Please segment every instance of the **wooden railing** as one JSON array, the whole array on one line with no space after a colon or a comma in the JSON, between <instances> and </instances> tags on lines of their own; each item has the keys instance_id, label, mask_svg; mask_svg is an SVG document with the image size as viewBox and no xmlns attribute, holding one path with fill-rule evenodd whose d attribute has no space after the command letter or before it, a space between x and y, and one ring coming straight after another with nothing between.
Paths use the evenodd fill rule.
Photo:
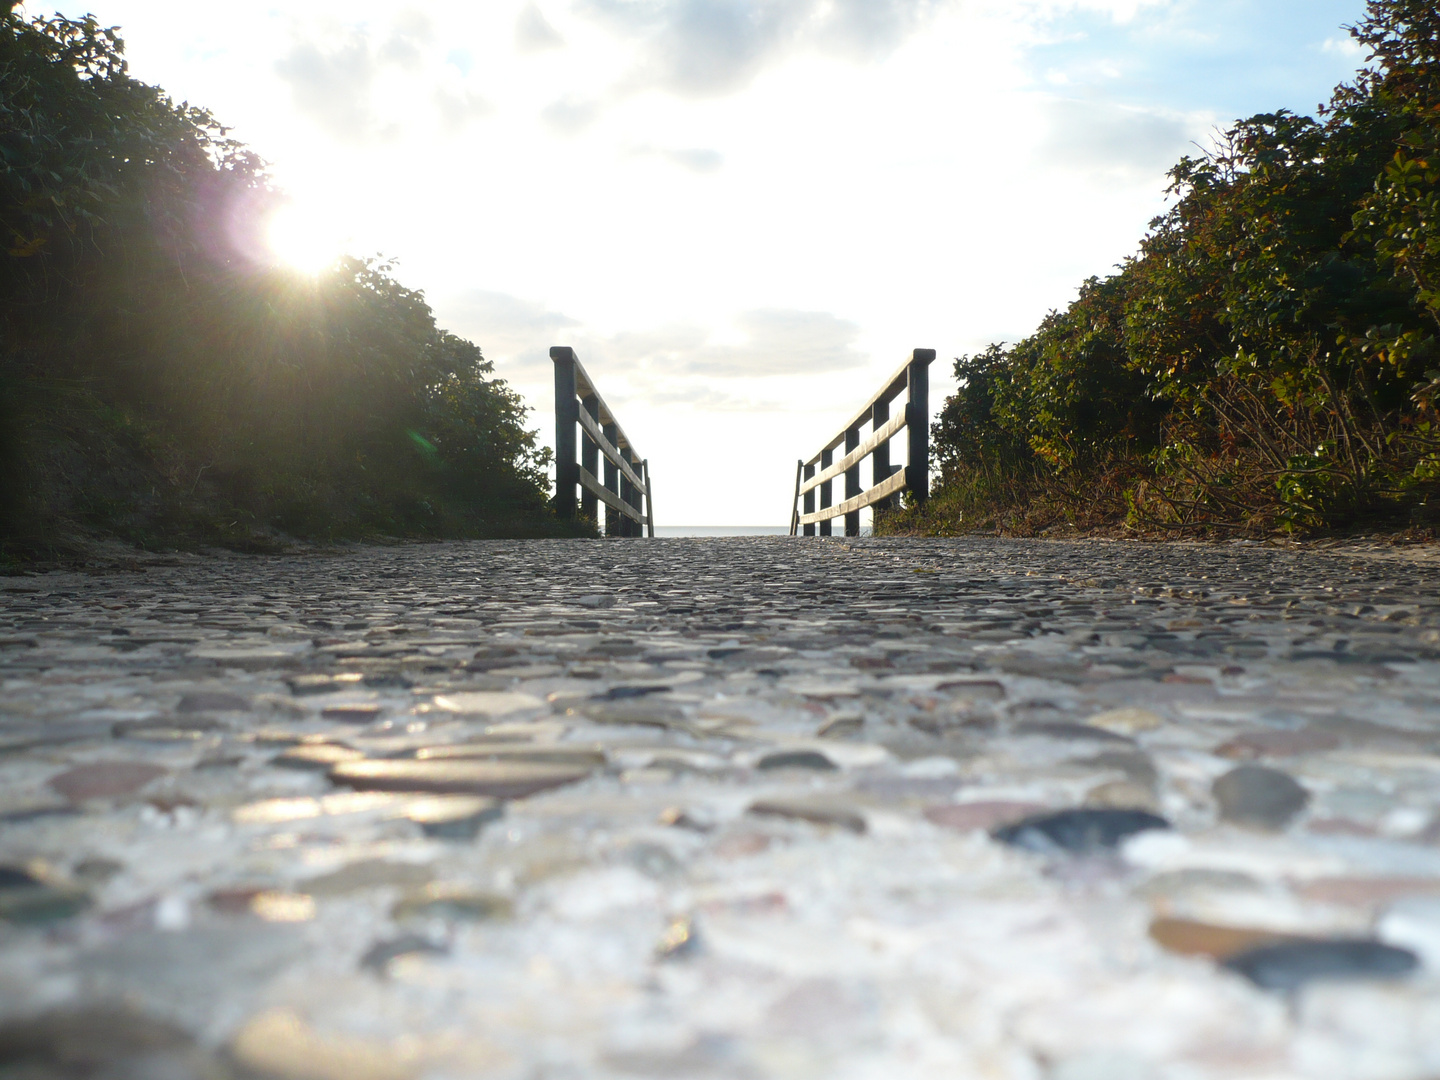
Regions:
<instances>
[{"instance_id":1,"label":"wooden railing","mask_svg":"<svg viewBox=\"0 0 1440 1080\"><path fill-rule=\"evenodd\" d=\"M907 489L918 502L928 497L929 467L928 367L937 356L934 349L917 349L850 422L810 461L797 461L795 503L792 509L790 535L794 536L802 526L806 536L821 535L832 535L831 519L843 516L845 536L859 536L860 510L868 506L880 511L894 507L897 493ZM908 464L904 469L890 464L890 439L908 427ZM871 486L862 492L860 485L860 462L867 456L872 457ZM844 474L844 501L833 505L832 482ZM908 398L902 411L892 418L889 403L908 389ZM871 434L861 442L861 428L870 424ZM834 452L843 444L844 456L835 461ZM819 508L815 505L818 490Z\"/></svg>"},{"instance_id":2,"label":"wooden railing","mask_svg":"<svg viewBox=\"0 0 1440 1080\"><path fill-rule=\"evenodd\" d=\"M598 504L606 506L605 534L612 536L641 536L645 527L651 539L654 535L653 506L647 460L639 457L571 347L551 347L550 353L554 366L556 424L555 447L556 486L555 505L559 516L573 518L579 512L598 524ZM599 458L604 455L603 482L600 477ZM580 430L577 461L577 425ZM581 491L577 506L576 487Z\"/></svg>"}]
</instances>

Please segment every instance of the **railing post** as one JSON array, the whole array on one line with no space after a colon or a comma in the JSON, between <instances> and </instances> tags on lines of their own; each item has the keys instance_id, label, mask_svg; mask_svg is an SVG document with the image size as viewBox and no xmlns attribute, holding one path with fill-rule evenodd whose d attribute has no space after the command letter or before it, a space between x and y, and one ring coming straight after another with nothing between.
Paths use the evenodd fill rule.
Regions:
<instances>
[{"instance_id":1,"label":"railing post","mask_svg":"<svg viewBox=\"0 0 1440 1080\"><path fill-rule=\"evenodd\" d=\"M581 457L581 466L592 475L598 478L599 472L598 464L599 454L599 447L582 428L580 435ZM582 514L598 525L598 499L589 489L582 489L580 495L580 509ZM599 417L599 409L598 398L594 393L580 399L580 405L598 425Z\"/></svg>"},{"instance_id":2,"label":"railing post","mask_svg":"<svg viewBox=\"0 0 1440 1080\"><path fill-rule=\"evenodd\" d=\"M640 517L641 521L632 521L632 535L638 538L644 536L644 528L643 524L644 510L642 490L638 485L631 483L632 493L631 503ZM641 459L631 450L627 449L626 458L636 475L643 480L640 476L642 466Z\"/></svg>"},{"instance_id":3,"label":"railing post","mask_svg":"<svg viewBox=\"0 0 1440 1080\"><path fill-rule=\"evenodd\" d=\"M929 490L928 369L936 354L934 349L915 349L908 370L907 426L909 446L906 486L917 504L927 501Z\"/></svg>"},{"instance_id":4,"label":"railing post","mask_svg":"<svg viewBox=\"0 0 1440 1080\"><path fill-rule=\"evenodd\" d=\"M792 501L792 511L789 534L792 538L797 535L800 515L799 506L801 480L803 471L803 461L797 458L797 466L794 495Z\"/></svg>"},{"instance_id":5,"label":"railing post","mask_svg":"<svg viewBox=\"0 0 1440 1080\"><path fill-rule=\"evenodd\" d=\"M654 538L653 505L653 492L652 483L648 468L648 459L643 459L642 464L642 477L644 481L646 490L645 499L646 522L649 540Z\"/></svg>"},{"instance_id":6,"label":"railing post","mask_svg":"<svg viewBox=\"0 0 1440 1080\"><path fill-rule=\"evenodd\" d=\"M604 535L609 536L621 536L626 535L620 530L625 517L607 505L605 515L605 526ZM618 467L606 456L604 463L604 471L603 486L618 495L620 492ZM602 434L613 447L618 439L618 425L612 422L602 426Z\"/></svg>"},{"instance_id":7,"label":"railing post","mask_svg":"<svg viewBox=\"0 0 1440 1080\"><path fill-rule=\"evenodd\" d=\"M825 481L820 486L820 509L826 509L832 505L832 481ZM830 466L833 462L833 450L826 450L822 452L820 465L822 471ZM819 523L819 536L832 536L832 519L827 519Z\"/></svg>"},{"instance_id":8,"label":"railing post","mask_svg":"<svg viewBox=\"0 0 1440 1080\"><path fill-rule=\"evenodd\" d=\"M845 471L845 496L846 500L861 495L859 462ZM858 537L860 533L860 512L857 510L846 513L844 517L844 535L848 537ZM845 450L846 456L860 446L860 429L858 425L847 430L845 434Z\"/></svg>"},{"instance_id":9,"label":"railing post","mask_svg":"<svg viewBox=\"0 0 1440 1080\"><path fill-rule=\"evenodd\" d=\"M555 506L558 517L571 520L576 514L576 488L579 482L579 466L576 459L576 433L579 407L576 395L575 354L571 347L552 347L550 353L554 368L556 430L555 437L555 459L556 481Z\"/></svg>"},{"instance_id":10,"label":"railing post","mask_svg":"<svg viewBox=\"0 0 1440 1080\"><path fill-rule=\"evenodd\" d=\"M871 455L871 486L877 485L891 476L889 439L877 446ZM876 401L872 408L872 431L877 431L889 421L890 417L889 401ZM877 501L872 506L872 519L888 510L895 504L892 496Z\"/></svg>"},{"instance_id":11,"label":"railing post","mask_svg":"<svg viewBox=\"0 0 1440 1080\"><path fill-rule=\"evenodd\" d=\"M638 494L634 484L622 472L621 477L621 498L628 505L638 510ZM622 519L623 536L630 537L638 535L637 523L626 514ZM620 453L622 458L633 470L637 462L633 455L628 447L622 447Z\"/></svg>"},{"instance_id":12,"label":"railing post","mask_svg":"<svg viewBox=\"0 0 1440 1080\"><path fill-rule=\"evenodd\" d=\"M803 512L808 515L815 512L815 489L811 488L803 494ZM804 475L805 480L810 480L816 475L817 469L816 465L812 463L805 466ZM809 537L816 536L816 527L813 522L803 525L803 535Z\"/></svg>"}]
</instances>

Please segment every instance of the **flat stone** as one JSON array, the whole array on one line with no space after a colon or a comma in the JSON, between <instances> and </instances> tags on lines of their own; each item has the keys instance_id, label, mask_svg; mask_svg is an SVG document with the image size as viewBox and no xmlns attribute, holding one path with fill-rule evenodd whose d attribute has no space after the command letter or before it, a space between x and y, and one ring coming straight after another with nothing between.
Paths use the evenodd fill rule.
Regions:
<instances>
[{"instance_id":1,"label":"flat stone","mask_svg":"<svg viewBox=\"0 0 1440 1080\"><path fill-rule=\"evenodd\" d=\"M0 891L19 888L33 888L43 885L43 881L32 874L28 869L16 866L0 865Z\"/></svg>"},{"instance_id":2,"label":"flat stone","mask_svg":"<svg viewBox=\"0 0 1440 1080\"><path fill-rule=\"evenodd\" d=\"M1222 820L1259 830L1276 831L1282 829L1306 807L1310 797L1307 791L1287 773L1259 765L1242 765L1231 770L1213 782L1212 792L1218 804Z\"/></svg>"},{"instance_id":3,"label":"flat stone","mask_svg":"<svg viewBox=\"0 0 1440 1080\"><path fill-rule=\"evenodd\" d=\"M293 694L299 696L327 693L354 688L364 680L364 674L356 672L333 674L308 674L298 675L286 680Z\"/></svg>"},{"instance_id":4,"label":"flat stone","mask_svg":"<svg viewBox=\"0 0 1440 1080\"><path fill-rule=\"evenodd\" d=\"M962 701L975 702L994 702L1002 700L1007 696L1003 684L992 680L965 680L946 680L937 685L936 690L950 698Z\"/></svg>"},{"instance_id":5,"label":"flat stone","mask_svg":"<svg viewBox=\"0 0 1440 1080\"><path fill-rule=\"evenodd\" d=\"M1218 925L1185 919L1168 917L1154 920L1150 925L1149 934L1154 941L1168 951L1184 955L1198 955L1222 959L1259 946L1300 939L1293 935L1262 929Z\"/></svg>"},{"instance_id":6,"label":"flat stone","mask_svg":"<svg viewBox=\"0 0 1440 1080\"><path fill-rule=\"evenodd\" d=\"M268 667L279 667L289 664L300 664L303 654L311 648L308 642L288 645L226 646L203 646L192 651L190 655L195 658L213 661L222 665L251 670L257 670Z\"/></svg>"},{"instance_id":7,"label":"flat stone","mask_svg":"<svg viewBox=\"0 0 1440 1080\"><path fill-rule=\"evenodd\" d=\"M437 920L449 922L476 922L510 918L513 914L513 902L507 897L492 893L471 891L452 886L432 885L423 891L402 898L393 905L390 916L398 923Z\"/></svg>"},{"instance_id":8,"label":"flat stone","mask_svg":"<svg viewBox=\"0 0 1440 1080\"><path fill-rule=\"evenodd\" d=\"M321 771L327 770L338 764L364 760L365 756L363 752L344 746L331 743L305 743L294 746L272 759L271 764L287 768Z\"/></svg>"},{"instance_id":9,"label":"flat stone","mask_svg":"<svg viewBox=\"0 0 1440 1080\"><path fill-rule=\"evenodd\" d=\"M673 687L663 684L653 685L627 685L613 686L603 693L592 695L591 700L602 701L621 701L642 698L652 695L670 692Z\"/></svg>"},{"instance_id":10,"label":"flat stone","mask_svg":"<svg viewBox=\"0 0 1440 1080\"><path fill-rule=\"evenodd\" d=\"M964 832L977 831L990 831L998 827L1035 817L1047 809L1041 804L1018 801L993 800L939 805L928 807L924 811L925 818L934 824Z\"/></svg>"},{"instance_id":11,"label":"flat stone","mask_svg":"<svg viewBox=\"0 0 1440 1080\"><path fill-rule=\"evenodd\" d=\"M1037 736L1065 740L1089 740L1105 742L1128 743L1133 742L1129 737L1100 727L1064 721L1028 720L1015 725L1014 734L1024 736Z\"/></svg>"},{"instance_id":12,"label":"flat stone","mask_svg":"<svg viewBox=\"0 0 1440 1080\"><path fill-rule=\"evenodd\" d=\"M1093 809L1074 809L1039 815L999 828L991 834L997 841L1039 853L1050 854L1056 853L1087 854L1115 848L1124 839L1139 832L1172 827L1165 819L1147 811L1132 809L1097 808Z\"/></svg>"},{"instance_id":13,"label":"flat stone","mask_svg":"<svg viewBox=\"0 0 1440 1080\"><path fill-rule=\"evenodd\" d=\"M500 798L519 798L580 781L590 775L591 769L529 762L508 762L460 759L456 760L369 760L342 763L331 770L329 775L334 782L360 790L479 795Z\"/></svg>"},{"instance_id":14,"label":"flat stone","mask_svg":"<svg viewBox=\"0 0 1440 1080\"><path fill-rule=\"evenodd\" d=\"M1311 730L1290 731L1282 730L1258 730L1239 734L1215 749L1214 753L1218 756L1234 760L1251 760L1268 757L1292 757L1339 748L1342 740L1330 732Z\"/></svg>"},{"instance_id":15,"label":"flat stone","mask_svg":"<svg viewBox=\"0 0 1440 1080\"><path fill-rule=\"evenodd\" d=\"M1140 786L1153 791L1160 778L1152 758L1142 751L1127 749L1114 749L1103 751L1090 757L1073 759L1074 764L1087 766L1095 769L1116 770L1124 773L1128 780Z\"/></svg>"},{"instance_id":16,"label":"flat stone","mask_svg":"<svg viewBox=\"0 0 1440 1080\"><path fill-rule=\"evenodd\" d=\"M754 801L747 809L748 813L761 816L772 816L805 821L816 824L837 826L855 833L864 833L867 829L867 823L863 815L853 808L833 801L813 799L776 797Z\"/></svg>"},{"instance_id":17,"label":"flat stone","mask_svg":"<svg viewBox=\"0 0 1440 1080\"><path fill-rule=\"evenodd\" d=\"M612 702L598 702L585 705L579 712L592 722L602 724L631 724L664 728L685 727L686 717L682 709L672 703L640 699Z\"/></svg>"},{"instance_id":18,"label":"flat stone","mask_svg":"<svg viewBox=\"0 0 1440 1080\"><path fill-rule=\"evenodd\" d=\"M188 716L175 718L156 718L121 721L112 726L111 733L114 738L146 742L195 742L214 732L224 730L222 724L207 716Z\"/></svg>"},{"instance_id":19,"label":"flat stone","mask_svg":"<svg viewBox=\"0 0 1440 1080\"><path fill-rule=\"evenodd\" d=\"M366 723L374 720L382 713L382 707L375 703L348 703L324 706L321 713L322 718L331 721L353 723Z\"/></svg>"},{"instance_id":20,"label":"flat stone","mask_svg":"<svg viewBox=\"0 0 1440 1080\"><path fill-rule=\"evenodd\" d=\"M863 731L864 724L862 718L850 716L839 716L831 719L820 725L816 732L817 737L833 739L843 739L855 737Z\"/></svg>"},{"instance_id":21,"label":"flat stone","mask_svg":"<svg viewBox=\"0 0 1440 1080\"><path fill-rule=\"evenodd\" d=\"M140 1080L146 1078L195 1078L199 1080L231 1080L232 1071L198 1047L183 1029L115 1003L71 1007L6 1019L0 1026L0 1074L20 1080L68 1080L93 1077L97 1080Z\"/></svg>"},{"instance_id":22,"label":"flat stone","mask_svg":"<svg viewBox=\"0 0 1440 1080\"><path fill-rule=\"evenodd\" d=\"M963 782L958 776L950 775L925 776L863 775L853 784L853 790L887 802L919 802L930 803L949 798L962 786Z\"/></svg>"},{"instance_id":23,"label":"flat stone","mask_svg":"<svg viewBox=\"0 0 1440 1080\"><path fill-rule=\"evenodd\" d=\"M296 1012L288 1009L271 1009L249 1020L233 1038L228 1048L230 1054L249 1074L276 1080L412 1080L420 1067L415 1055L382 1040L318 1031Z\"/></svg>"},{"instance_id":24,"label":"flat stone","mask_svg":"<svg viewBox=\"0 0 1440 1080\"><path fill-rule=\"evenodd\" d=\"M91 906L91 897L83 890L38 882L29 886L11 887L0 889L0 919L17 925L36 926L69 919L81 913Z\"/></svg>"},{"instance_id":25,"label":"flat stone","mask_svg":"<svg viewBox=\"0 0 1440 1080\"><path fill-rule=\"evenodd\" d=\"M1127 736L1156 729L1164 725L1164 718L1147 709L1135 707L1127 707L1105 711L1090 717L1084 722L1090 726Z\"/></svg>"},{"instance_id":26,"label":"flat stone","mask_svg":"<svg viewBox=\"0 0 1440 1080\"><path fill-rule=\"evenodd\" d=\"M426 865L396 862L380 859L366 859L353 862L335 871L306 880L301 886L306 893L319 897L342 895L361 890L393 886L412 887L425 884L434 879L434 871Z\"/></svg>"},{"instance_id":27,"label":"flat stone","mask_svg":"<svg viewBox=\"0 0 1440 1080\"><path fill-rule=\"evenodd\" d=\"M395 938L378 941L361 957L360 964L361 968L383 973L391 962L403 956L424 955L446 955L450 949L443 943L434 941L420 934L406 933Z\"/></svg>"},{"instance_id":28,"label":"flat stone","mask_svg":"<svg viewBox=\"0 0 1440 1080\"><path fill-rule=\"evenodd\" d=\"M486 760L504 762L531 762L591 769L603 767L607 760L605 752L595 747L580 745L521 743L484 742L455 744L422 748L416 752L416 760Z\"/></svg>"},{"instance_id":29,"label":"flat stone","mask_svg":"<svg viewBox=\"0 0 1440 1080\"><path fill-rule=\"evenodd\" d=\"M77 766L50 778L47 784L56 792L72 802L78 803L94 799L117 799L134 793L167 773L166 768L137 762L109 761Z\"/></svg>"},{"instance_id":30,"label":"flat stone","mask_svg":"<svg viewBox=\"0 0 1440 1080\"><path fill-rule=\"evenodd\" d=\"M438 839L453 840L473 840L485 825L503 816L503 804L499 799L477 796L455 795L438 795L412 801L405 811L406 818L420 826L425 835Z\"/></svg>"},{"instance_id":31,"label":"flat stone","mask_svg":"<svg viewBox=\"0 0 1440 1080\"><path fill-rule=\"evenodd\" d=\"M837 771L837 766L830 758L823 754L812 750L794 750L769 753L761 757L755 766L762 770L796 769L826 771Z\"/></svg>"},{"instance_id":32,"label":"flat stone","mask_svg":"<svg viewBox=\"0 0 1440 1080\"><path fill-rule=\"evenodd\" d=\"M1314 981L1357 980L1395 980L1412 974L1419 966L1418 956L1410 950L1367 939L1312 940L1300 939L1254 947L1230 956L1223 961L1224 966L1242 975L1261 988L1269 990L1292 991Z\"/></svg>"},{"instance_id":33,"label":"flat stone","mask_svg":"<svg viewBox=\"0 0 1440 1080\"><path fill-rule=\"evenodd\" d=\"M175 707L175 711L182 714L220 712L243 712L250 708L250 700L231 693L208 691L198 691L184 694Z\"/></svg>"},{"instance_id":34,"label":"flat stone","mask_svg":"<svg viewBox=\"0 0 1440 1080\"><path fill-rule=\"evenodd\" d=\"M1089 789L1086 793L1084 800L1085 807L1129 808L1155 811L1160 807L1152 787L1127 779L1106 782Z\"/></svg>"},{"instance_id":35,"label":"flat stone","mask_svg":"<svg viewBox=\"0 0 1440 1080\"><path fill-rule=\"evenodd\" d=\"M466 691L437 695L434 699L434 708L459 714L497 717L529 710L544 709L545 703L540 699L526 693L498 691Z\"/></svg>"}]
</instances>

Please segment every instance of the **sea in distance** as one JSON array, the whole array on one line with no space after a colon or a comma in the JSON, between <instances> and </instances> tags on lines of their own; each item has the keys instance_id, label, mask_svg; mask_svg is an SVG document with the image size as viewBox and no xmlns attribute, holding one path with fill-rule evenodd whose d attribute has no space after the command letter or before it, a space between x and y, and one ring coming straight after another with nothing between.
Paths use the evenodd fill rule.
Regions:
<instances>
[{"instance_id":1,"label":"sea in distance","mask_svg":"<svg viewBox=\"0 0 1440 1080\"><path fill-rule=\"evenodd\" d=\"M668 526L656 525L655 530L656 538L763 536L784 536L789 534L788 526ZM870 528L865 525L862 529L862 535L870 535ZM837 525L837 532L843 532L843 522Z\"/></svg>"}]
</instances>

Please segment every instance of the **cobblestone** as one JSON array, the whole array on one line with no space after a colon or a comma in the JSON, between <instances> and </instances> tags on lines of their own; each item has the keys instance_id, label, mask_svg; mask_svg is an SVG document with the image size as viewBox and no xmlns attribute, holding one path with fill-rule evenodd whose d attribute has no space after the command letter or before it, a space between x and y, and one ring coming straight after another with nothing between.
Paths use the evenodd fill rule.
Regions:
<instances>
[{"instance_id":1,"label":"cobblestone","mask_svg":"<svg viewBox=\"0 0 1440 1080\"><path fill-rule=\"evenodd\" d=\"M1236 545L756 539L438 544L279 557L179 557L132 571L0 578L0 1074L299 1080L863 1078L1427 1080L1440 1068L1440 559Z\"/></svg>"}]
</instances>

